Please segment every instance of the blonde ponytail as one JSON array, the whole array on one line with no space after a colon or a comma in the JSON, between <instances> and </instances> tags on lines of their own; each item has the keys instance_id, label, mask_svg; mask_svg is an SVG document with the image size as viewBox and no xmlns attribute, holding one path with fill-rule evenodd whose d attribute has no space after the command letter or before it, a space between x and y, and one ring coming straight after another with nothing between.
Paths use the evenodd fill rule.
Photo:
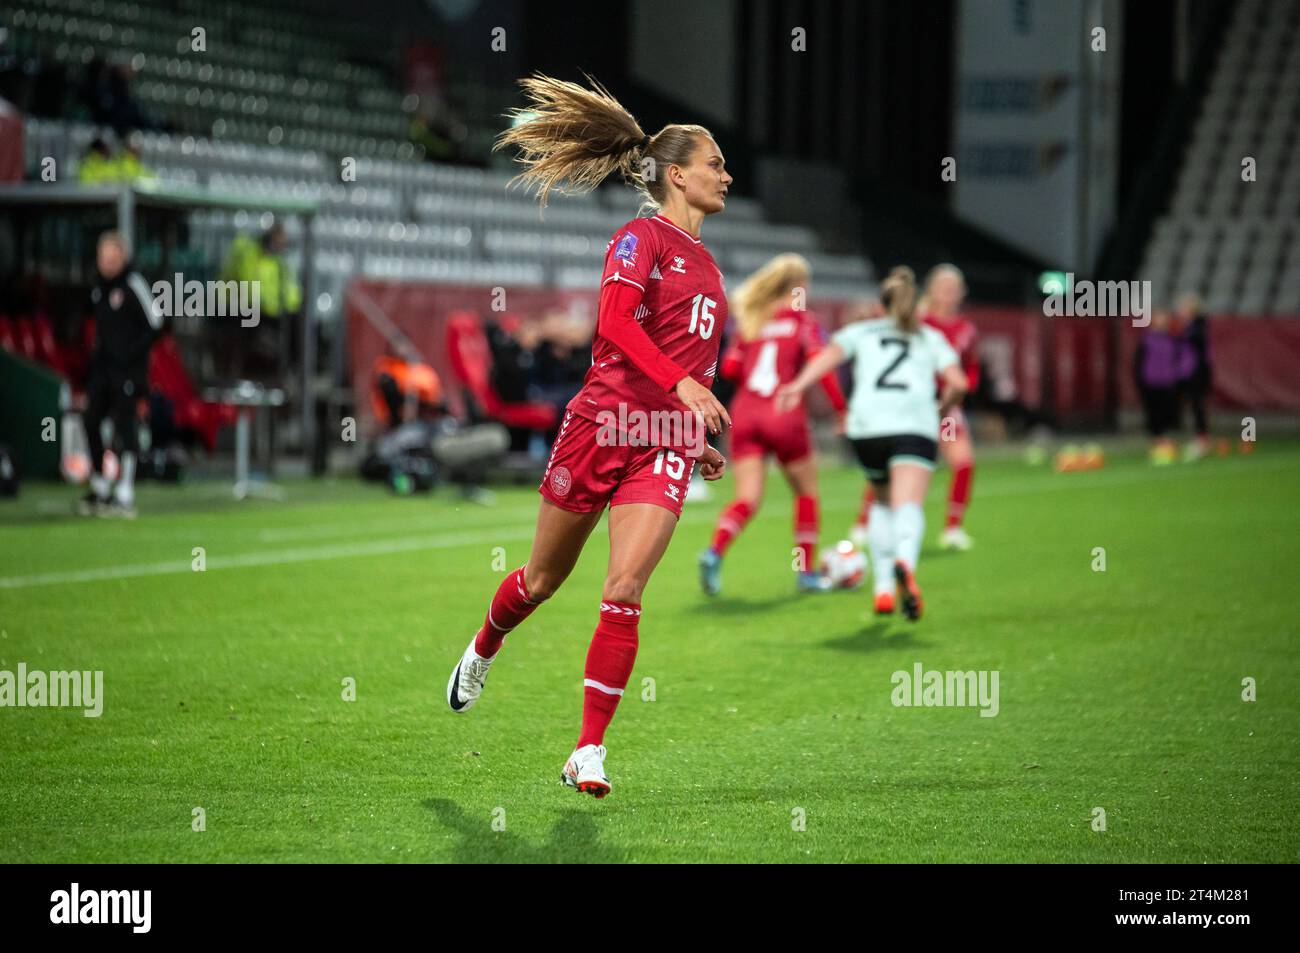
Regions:
<instances>
[{"instance_id":1,"label":"blonde ponytail","mask_svg":"<svg viewBox=\"0 0 1300 953\"><path fill-rule=\"evenodd\" d=\"M906 266L895 266L881 285L881 299L888 314L894 318L900 331L906 334L913 334L919 330L920 324L916 309L917 297L916 279L913 270Z\"/></svg>"},{"instance_id":2,"label":"blonde ponytail","mask_svg":"<svg viewBox=\"0 0 1300 953\"><path fill-rule=\"evenodd\" d=\"M551 191L589 192L616 171L644 197L644 206L654 210L662 205L666 195L666 177L657 171L673 164L688 165L700 137L712 138L708 130L698 125L669 124L652 136L645 134L634 117L598 81L586 76L591 88L539 74L520 80L529 104L508 113L514 124L498 136L494 150L515 146L520 151L516 159L526 168L512 181L521 181L527 189L536 189L540 205L545 206Z\"/></svg>"}]
</instances>

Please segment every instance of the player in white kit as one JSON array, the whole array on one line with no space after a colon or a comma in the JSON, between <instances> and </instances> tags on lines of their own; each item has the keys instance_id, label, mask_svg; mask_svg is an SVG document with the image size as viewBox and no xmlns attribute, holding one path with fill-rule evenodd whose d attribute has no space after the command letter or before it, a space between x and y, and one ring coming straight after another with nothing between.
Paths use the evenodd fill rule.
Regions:
<instances>
[{"instance_id":1,"label":"player in white kit","mask_svg":"<svg viewBox=\"0 0 1300 953\"><path fill-rule=\"evenodd\" d=\"M830 344L806 364L795 380L778 391L777 409L797 403L804 391L839 363L852 359L854 380L845 431L876 493L867 532L875 582L875 610L880 615L894 612L896 589L904 615L913 622L922 616L922 600L915 573L924 531L923 503L935 464L942 422L965 394L968 382L955 351L941 333L921 323L915 311L917 292L914 273L907 267L895 267L881 286L881 297L888 316L847 325L833 335ZM938 400L935 391L936 377L941 384Z\"/></svg>"}]
</instances>

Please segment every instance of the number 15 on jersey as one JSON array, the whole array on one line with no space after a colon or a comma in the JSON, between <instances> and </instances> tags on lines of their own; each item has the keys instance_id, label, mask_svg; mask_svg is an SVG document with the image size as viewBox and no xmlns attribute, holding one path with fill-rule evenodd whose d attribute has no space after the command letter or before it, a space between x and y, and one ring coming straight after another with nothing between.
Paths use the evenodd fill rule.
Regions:
<instances>
[{"instance_id":1,"label":"number 15 on jersey","mask_svg":"<svg viewBox=\"0 0 1300 953\"><path fill-rule=\"evenodd\" d=\"M699 333L702 339L706 340L710 338L714 329L715 317L713 311L717 302L701 293L695 296L692 303L692 309L690 323L688 329L689 333L695 333L698 325Z\"/></svg>"}]
</instances>

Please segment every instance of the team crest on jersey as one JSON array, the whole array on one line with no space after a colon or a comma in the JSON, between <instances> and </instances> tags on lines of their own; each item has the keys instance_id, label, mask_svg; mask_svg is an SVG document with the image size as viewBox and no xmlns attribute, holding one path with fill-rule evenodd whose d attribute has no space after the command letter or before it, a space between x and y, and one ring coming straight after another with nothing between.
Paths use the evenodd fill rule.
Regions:
<instances>
[{"instance_id":1,"label":"team crest on jersey","mask_svg":"<svg viewBox=\"0 0 1300 953\"><path fill-rule=\"evenodd\" d=\"M566 496L570 492L572 485L572 477L570 472L565 466L559 466L552 470L550 478L551 488L555 495L562 498Z\"/></svg>"},{"instance_id":2,"label":"team crest on jersey","mask_svg":"<svg viewBox=\"0 0 1300 953\"><path fill-rule=\"evenodd\" d=\"M673 263L669 270L679 273L685 274L685 261L684 257L677 256L673 258Z\"/></svg>"},{"instance_id":3,"label":"team crest on jersey","mask_svg":"<svg viewBox=\"0 0 1300 953\"><path fill-rule=\"evenodd\" d=\"M638 243L638 238L634 233L628 232L620 239L615 251L614 258L623 260L629 264L635 264L636 258L636 247Z\"/></svg>"},{"instance_id":4,"label":"team crest on jersey","mask_svg":"<svg viewBox=\"0 0 1300 953\"><path fill-rule=\"evenodd\" d=\"M118 287L110 291L108 300L110 308L115 311L120 309L124 300L124 291Z\"/></svg>"},{"instance_id":5,"label":"team crest on jersey","mask_svg":"<svg viewBox=\"0 0 1300 953\"><path fill-rule=\"evenodd\" d=\"M662 275L658 266L657 263L651 267L652 269L649 275L650 279L662 280Z\"/></svg>"}]
</instances>

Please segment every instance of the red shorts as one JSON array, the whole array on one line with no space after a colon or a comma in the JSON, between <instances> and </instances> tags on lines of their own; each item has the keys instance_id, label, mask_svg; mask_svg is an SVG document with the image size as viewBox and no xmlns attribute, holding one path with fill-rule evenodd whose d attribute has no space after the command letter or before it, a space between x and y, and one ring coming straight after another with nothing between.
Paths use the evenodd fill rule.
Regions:
<instances>
[{"instance_id":1,"label":"red shorts","mask_svg":"<svg viewBox=\"0 0 1300 953\"><path fill-rule=\"evenodd\" d=\"M544 499L565 510L583 513L603 510L607 506L634 503L648 503L660 506L680 516L695 462L682 447L674 450L652 446L602 445L596 441L601 428L596 422L567 411L557 436L539 490Z\"/></svg>"},{"instance_id":2,"label":"red shorts","mask_svg":"<svg viewBox=\"0 0 1300 953\"><path fill-rule=\"evenodd\" d=\"M733 424L730 439L731 458L773 455L783 464L793 462L808 456L812 451L811 439L806 414L801 412L776 415L768 411L743 408L732 414Z\"/></svg>"}]
</instances>

